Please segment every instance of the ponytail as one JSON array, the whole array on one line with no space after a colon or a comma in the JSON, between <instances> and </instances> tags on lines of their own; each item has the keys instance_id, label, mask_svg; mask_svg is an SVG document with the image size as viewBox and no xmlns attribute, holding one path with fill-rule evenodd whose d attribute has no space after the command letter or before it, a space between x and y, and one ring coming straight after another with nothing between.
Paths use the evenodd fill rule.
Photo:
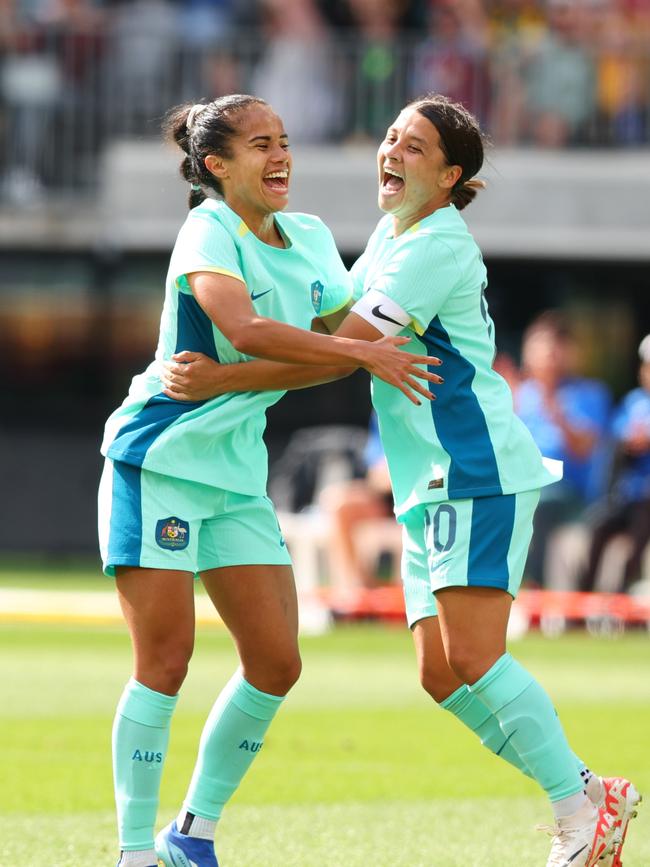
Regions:
<instances>
[{"instance_id":1,"label":"ponytail","mask_svg":"<svg viewBox=\"0 0 650 867\"><path fill-rule=\"evenodd\" d=\"M462 210L474 200L479 190L486 188L487 184L481 179L473 178L456 185L453 189L451 195L452 202L458 210Z\"/></svg>"}]
</instances>

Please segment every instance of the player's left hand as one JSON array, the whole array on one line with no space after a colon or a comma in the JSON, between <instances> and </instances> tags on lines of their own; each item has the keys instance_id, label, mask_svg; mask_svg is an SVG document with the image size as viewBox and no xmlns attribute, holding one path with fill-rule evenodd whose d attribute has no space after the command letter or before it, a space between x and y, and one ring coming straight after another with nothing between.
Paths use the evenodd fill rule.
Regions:
<instances>
[{"instance_id":1,"label":"player's left hand","mask_svg":"<svg viewBox=\"0 0 650 867\"><path fill-rule=\"evenodd\" d=\"M161 377L164 386L163 393L169 397L183 401L199 401L209 399L224 393L228 390L225 385L225 373L222 365L202 353L183 351L172 355L170 362L164 362Z\"/></svg>"}]
</instances>

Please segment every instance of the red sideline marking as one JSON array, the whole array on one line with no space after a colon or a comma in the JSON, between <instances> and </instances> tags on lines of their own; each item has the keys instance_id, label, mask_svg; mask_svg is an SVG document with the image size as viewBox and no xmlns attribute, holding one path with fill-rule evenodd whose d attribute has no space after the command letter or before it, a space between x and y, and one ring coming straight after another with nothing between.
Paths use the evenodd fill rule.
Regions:
<instances>
[{"instance_id":1,"label":"red sideline marking","mask_svg":"<svg viewBox=\"0 0 650 867\"><path fill-rule=\"evenodd\" d=\"M634 597L623 594L560 592L540 590L524 590L517 597L517 605L533 622L543 616L562 616L570 620L582 620L593 617L612 617L627 623L645 623L650 621L650 597ZM320 601L336 615L344 617L395 619L404 619L404 603L401 587L396 585L372 589L339 590L332 588L320 588L317 594Z\"/></svg>"}]
</instances>

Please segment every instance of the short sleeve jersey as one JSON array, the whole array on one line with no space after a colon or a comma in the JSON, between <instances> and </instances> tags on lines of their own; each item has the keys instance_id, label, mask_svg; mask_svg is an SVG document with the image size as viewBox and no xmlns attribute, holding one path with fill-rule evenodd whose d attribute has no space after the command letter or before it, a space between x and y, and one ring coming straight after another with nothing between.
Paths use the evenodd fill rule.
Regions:
<instances>
[{"instance_id":1,"label":"short sleeve jersey","mask_svg":"<svg viewBox=\"0 0 650 867\"><path fill-rule=\"evenodd\" d=\"M355 298L361 299L353 310L376 324L383 319L396 317L406 327L390 331L413 338L405 351L439 357L444 365L430 369L444 378L444 384L433 388L436 401L423 400L420 406L413 405L400 391L373 378L373 398L392 481L398 517L419 503L517 493L547 485L561 477L561 463L543 459L528 430L514 412L511 389L492 367L495 351L494 327L485 296L487 281L481 254L457 209L452 205L438 210L395 238L390 214L381 219L362 256L352 269ZM364 304L364 296L375 301Z\"/></svg>"},{"instance_id":2,"label":"short sleeve jersey","mask_svg":"<svg viewBox=\"0 0 650 867\"><path fill-rule=\"evenodd\" d=\"M201 352L222 363L240 363L251 359L236 350L198 304L191 291L186 275L203 270L231 276L243 282L259 315L309 330L314 316L326 316L345 306L351 298L351 281L337 251L331 233L317 217L304 214L275 214L276 222L287 244L283 249L264 244L224 202L208 199L190 212L179 233L170 261L156 357L144 373L134 377L126 400L108 419L101 453L111 458L158 472L249 495L264 495L267 477L267 454L263 439L266 409L280 399L282 391L234 393L199 402L176 401L163 394L160 374L162 362L181 350Z\"/></svg>"}]
</instances>

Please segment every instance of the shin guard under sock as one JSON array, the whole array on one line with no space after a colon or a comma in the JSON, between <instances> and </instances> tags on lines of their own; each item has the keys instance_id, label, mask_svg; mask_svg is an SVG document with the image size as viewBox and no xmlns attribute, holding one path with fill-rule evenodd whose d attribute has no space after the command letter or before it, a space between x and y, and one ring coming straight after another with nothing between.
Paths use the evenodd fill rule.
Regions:
<instances>
[{"instance_id":1,"label":"shin guard under sock","mask_svg":"<svg viewBox=\"0 0 650 867\"><path fill-rule=\"evenodd\" d=\"M569 747L558 717L548 695L538 682L518 663L508 654L504 654L478 681L469 687L471 692L484 703L498 721L506 743L511 743L524 766L548 794L552 801L558 801L581 791L584 786L575 757Z\"/></svg>"},{"instance_id":2,"label":"shin guard under sock","mask_svg":"<svg viewBox=\"0 0 650 867\"><path fill-rule=\"evenodd\" d=\"M201 738L198 759L184 805L185 810L197 816L216 821L220 816L224 805L236 789L244 775L263 745L263 738L284 697L268 694L260 691L246 681L239 670L226 686L216 701L205 725Z\"/></svg>"},{"instance_id":3,"label":"shin guard under sock","mask_svg":"<svg viewBox=\"0 0 650 867\"><path fill-rule=\"evenodd\" d=\"M171 718L178 698L154 691L131 678L125 688L117 707L112 734L113 771L120 846L121 850L154 850L154 827L158 805L160 781L168 744Z\"/></svg>"}]
</instances>

